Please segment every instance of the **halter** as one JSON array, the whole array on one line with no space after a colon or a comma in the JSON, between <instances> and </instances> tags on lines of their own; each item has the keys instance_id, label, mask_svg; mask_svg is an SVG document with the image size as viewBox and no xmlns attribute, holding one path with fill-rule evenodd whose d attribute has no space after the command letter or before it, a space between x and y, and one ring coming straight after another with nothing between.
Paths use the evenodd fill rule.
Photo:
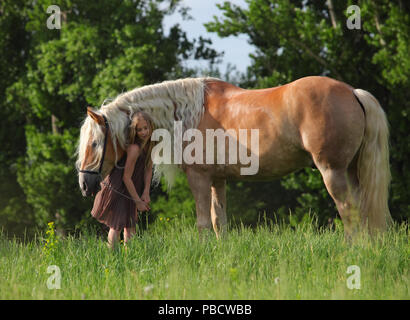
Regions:
<instances>
[{"instance_id":1,"label":"halter","mask_svg":"<svg viewBox=\"0 0 410 320\"><path fill-rule=\"evenodd\" d=\"M79 170L80 173L96 174L100 175L102 171L102 168L104 161L106 150L108 135L109 129L109 125L107 119L104 115L102 115L104 119L105 125L105 134L104 141L103 152L98 171L83 170Z\"/></svg>"}]
</instances>

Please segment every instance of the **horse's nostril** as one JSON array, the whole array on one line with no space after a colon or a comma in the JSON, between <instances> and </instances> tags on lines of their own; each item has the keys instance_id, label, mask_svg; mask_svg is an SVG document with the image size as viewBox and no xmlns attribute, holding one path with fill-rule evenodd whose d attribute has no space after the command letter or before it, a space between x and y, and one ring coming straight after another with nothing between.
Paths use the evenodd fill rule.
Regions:
<instances>
[{"instance_id":1,"label":"horse's nostril","mask_svg":"<svg viewBox=\"0 0 410 320\"><path fill-rule=\"evenodd\" d=\"M87 191L87 185L84 181L83 183L83 190L86 191Z\"/></svg>"}]
</instances>

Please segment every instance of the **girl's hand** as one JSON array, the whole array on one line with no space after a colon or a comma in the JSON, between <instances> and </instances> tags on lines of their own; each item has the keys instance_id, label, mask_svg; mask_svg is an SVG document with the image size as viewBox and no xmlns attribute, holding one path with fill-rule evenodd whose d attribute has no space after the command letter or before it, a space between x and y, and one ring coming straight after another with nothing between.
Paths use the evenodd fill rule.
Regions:
<instances>
[{"instance_id":1,"label":"girl's hand","mask_svg":"<svg viewBox=\"0 0 410 320\"><path fill-rule=\"evenodd\" d=\"M141 197L141 200L145 202L147 204L151 203L150 202L150 199L149 192L144 192Z\"/></svg>"},{"instance_id":2,"label":"girl's hand","mask_svg":"<svg viewBox=\"0 0 410 320\"><path fill-rule=\"evenodd\" d=\"M136 210L141 211L146 211L150 210L150 208L148 204L141 200L137 201L136 202Z\"/></svg>"}]
</instances>

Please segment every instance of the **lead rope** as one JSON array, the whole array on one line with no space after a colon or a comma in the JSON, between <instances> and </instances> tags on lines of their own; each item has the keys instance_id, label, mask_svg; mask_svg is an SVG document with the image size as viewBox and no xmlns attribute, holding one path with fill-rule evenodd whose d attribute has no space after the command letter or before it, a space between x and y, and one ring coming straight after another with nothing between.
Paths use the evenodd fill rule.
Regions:
<instances>
[{"instance_id":1,"label":"lead rope","mask_svg":"<svg viewBox=\"0 0 410 320\"><path fill-rule=\"evenodd\" d=\"M136 203L134 199L124 194L113 188L113 187L106 183L107 182L102 181L101 184L103 184L110 189L115 192L128 199L134 201L132 202ZM144 211L148 214L150 211L150 210L148 211Z\"/></svg>"},{"instance_id":2,"label":"lead rope","mask_svg":"<svg viewBox=\"0 0 410 320\"><path fill-rule=\"evenodd\" d=\"M103 181L100 183L103 184L110 189L126 198L133 201L135 204L135 200L132 198L122 193L115 189L111 186L105 182Z\"/></svg>"}]
</instances>

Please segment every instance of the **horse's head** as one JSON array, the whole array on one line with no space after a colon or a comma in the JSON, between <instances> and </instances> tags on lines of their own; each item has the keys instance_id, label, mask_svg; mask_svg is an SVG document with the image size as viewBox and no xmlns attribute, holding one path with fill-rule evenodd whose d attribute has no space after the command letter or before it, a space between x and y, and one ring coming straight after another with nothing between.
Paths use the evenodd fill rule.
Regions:
<instances>
[{"instance_id":1,"label":"horse's head","mask_svg":"<svg viewBox=\"0 0 410 320\"><path fill-rule=\"evenodd\" d=\"M117 160L121 158L124 153L124 149L119 146L114 140L108 119L100 112L93 111L89 106L86 111L88 115L81 128L80 139L78 150L78 159L76 164L79 172L79 185L83 196L95 195L100 189L100 182L113 168Z\"/></svg>"}]
</instances>

